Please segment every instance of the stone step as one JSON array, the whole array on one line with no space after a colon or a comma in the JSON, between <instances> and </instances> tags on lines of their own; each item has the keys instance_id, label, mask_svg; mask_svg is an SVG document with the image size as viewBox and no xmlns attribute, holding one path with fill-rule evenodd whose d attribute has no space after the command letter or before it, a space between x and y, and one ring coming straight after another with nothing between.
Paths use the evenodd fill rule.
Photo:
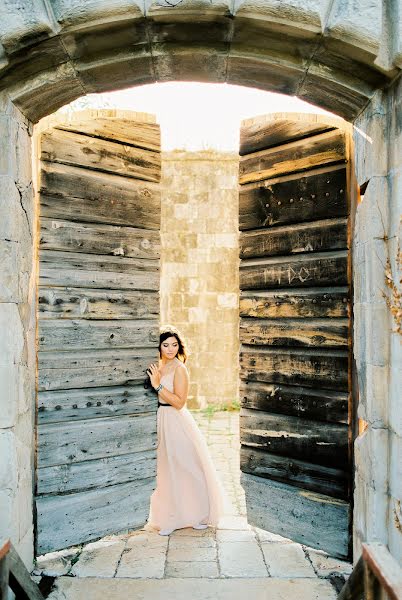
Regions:
<instances>
[{"instance_id":1,"label":"stone step","mask_svg":"<svg viewBox=\"0 0 402 600\"><path fill-rule=\"evenodd\" d=\"M336 600L337 594L329 581L315 578L282 579L276 578L242 578L220 579L189 578L183 579L112 579L61 577L56 580L56 587L49 596L49 600L105 600L120 600L126 597L132 600L201 600L244 600L244 598L253 598L253 600L324 600Z\"/></svg>"}]
</instances>

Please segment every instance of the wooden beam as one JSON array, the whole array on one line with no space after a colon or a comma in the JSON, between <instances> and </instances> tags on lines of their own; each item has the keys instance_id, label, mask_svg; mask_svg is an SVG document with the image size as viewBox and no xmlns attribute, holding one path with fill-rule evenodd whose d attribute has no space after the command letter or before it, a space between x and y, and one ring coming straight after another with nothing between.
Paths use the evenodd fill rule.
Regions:
<instances>
[{"instance_id":1,"label":"wooden beam","mask_svg":"<svg viewBox=\"0 0 402 600\"><path fill-rule=\"evenodd\" d=\"M295 317L297 318L348 317L349 311L349 292L347 287L331 287L303 289L289 289L281 288L273 290L245 290L240 292L240 317L271 318Z\"/></svg>"},{"instance_id":2,"label":"wooden beam","mask_svg":"<svg viewBox=\"0 0 402 600\"><path fill-rule=\"evenodd\" d=\"M40 156L41 161L48 161L77 166L98 171L108 172L122 176L156 182L160 182L161 164L161 152L156 152L97 138L93 138L75 133L54 129L48 132L44 132L41 137Z\"/></svg>"},{"instance_id":3,"label":"wooden beam","mask_svg":"<svg viewBox=\"0 0 402 600\"><path fill-rule=\"evenodd\" d=\"M362 556L368 568L373 574L375 578L378 582L381 589L385 590L389 600L402 600L402 571L400 566L384 544L376 542L362 543ZM367 598L369 599L368 591L366 588Z\"/></svg>"},{"instance_id":4,"label":"wooden beam","mask_svg":"<svg viewBox=\"0 0 402 600\"><path fill-rule=\"evenodd\" d=\"M280 176L289 173L300 172L322 166L345 161L345 134L339 130L333 130L321 134L285 144L281 146L255 152L241 157L239 168L239 182L242 184Z\"/></svg>"},{"instance_id":5,"label":"wooden beam","mask_svg":"<svg viewBox=\"0 0 402 600\"><path fill-rule=\"evenodd\" d=\"M239 197L239 225L241 230L270 227L276 225L283 225L346 216L349 210L348 197L346 183L346 171L344 166L333 169L321 170L303 174L291 175L272 180L268 180L241 186Z\"/></svg>"},{"instance_id":6,"label":"wooden beam","mask_svg":"<svg viewBox=\"0 0 402 600\"><path fill-rule=\"evenodd\" d=\"M12 544L9 553L9 559L10 563L9 566L10 572L9 576L10 578L9 583L10 587L15 594L18 600L44 600L43 596L35 582L30 578L30 574Z\"/></svg>"}]
</instances>

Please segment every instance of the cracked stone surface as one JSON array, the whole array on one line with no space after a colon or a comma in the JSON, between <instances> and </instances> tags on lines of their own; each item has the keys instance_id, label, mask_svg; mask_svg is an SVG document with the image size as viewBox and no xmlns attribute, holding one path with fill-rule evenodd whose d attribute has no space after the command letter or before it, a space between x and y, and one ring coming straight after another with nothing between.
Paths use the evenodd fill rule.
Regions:
<instances>
[{"instance_id":1,"label":"cracked stone surface","mask_svg":"<svg viewBox=\"0 0 402 600\"><path fill-rule=\"evenodd\" d=\"M240 485L239 456L239 412L220 411L209 418L200 411L193 411L194 416L209 445L210 451L228 495L225 516L218 529L195 530L188 528L177 530L169 536L161 536L149 526L122 535L108 536L96 542L39 557L34 574L59 576L49 597L53 600L63 599L100 598L106 595L111 599L127 592L134 598L156 598L163 593L164 600L176 594L176 598L186 598L191 594L195 599L202 598L244 598L244 594L254 593L255 598L274 598L295 597L301 599L336 599L336 591L332 584L333 576L347 577L352 569L352 564L328 556L325 552L313 550L286 538L260 529L248 523L243 490Z\"/></svg>"}]
</instances>

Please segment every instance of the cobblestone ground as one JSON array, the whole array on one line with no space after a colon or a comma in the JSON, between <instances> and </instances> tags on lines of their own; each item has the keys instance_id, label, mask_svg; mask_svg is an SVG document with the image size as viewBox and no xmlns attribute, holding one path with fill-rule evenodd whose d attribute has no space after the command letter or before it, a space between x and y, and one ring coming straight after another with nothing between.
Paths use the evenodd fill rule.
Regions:
<instances>
[{"instance_id":1,"label":"cobblestone ground","mask_svg":"<svg viewBox=\"0 0 402 600\"><path fill-rule=\"evenodd\" d=\"M182 591L183 598L191 594L196 598L226 597L226 592L233 597L233 591L209 589L210 595L200 595L199 587L193 590L185 579L205 580L236 580L235 597L242 597L241 586L244 579L254 586L256 598L300 598L335 599L339 588L352 569L351 564L328 556L323 552L314 550L248 524L244 494L240 484L239 457L239 412L218 411L209 417L203 412L191 411L208 443L211 454L227 493L225 516L219 529L209 528L205 530L181 529L168 536L161 536L154 530L146 528L116 536L108 536L96 542L39 557L34 574L37 581L42 575L57 576L56 586L49 598L89 598L98 598L97 593L78 586L77 579L92 578L90 586L101 586L100 577L103 582L98 595L132 593L121 582L107 583L106 580L134 579L142 585L140 599L159 597L158 581L176 579L188 587ZM162 588L164 598L170 598L170 584ZM171 593L177 597L177 590L173 585ZM285 584L292 587L287 596L286 589ZM265 581L268 587L273 586L268 596ZM254 589L249 587L247 594Z\"/></svg>"}]
</instances>

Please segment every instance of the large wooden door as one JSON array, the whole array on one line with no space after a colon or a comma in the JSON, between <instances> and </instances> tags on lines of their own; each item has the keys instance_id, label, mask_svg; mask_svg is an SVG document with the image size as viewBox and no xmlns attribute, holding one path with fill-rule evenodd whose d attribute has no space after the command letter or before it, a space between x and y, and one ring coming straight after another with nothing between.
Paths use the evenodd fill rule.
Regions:
<instances>
[{"instance_id":1,"label":"large wooden door","mask_svg":"<svg viewBox=\"0 0 402 600\"><path fill-rule=\"evenodd\" d=\"M116 114L112 111L88 111L63 123L58 123L38 135L40 232L39 240L38 347L38 389L36 483L36 550L38 554L99 538L106 534L143 526L148 516L150 494L156 486L156 397L143 387L148 363L156 359L159 321L160 131L153 118Z\"/></svg>"},{"instance_id":2,"label":"large wooden door","mask_svg":"<svg viewBox=\"0 0 402 600\"><path fill-rule=\"evenodd\" d=\"M243 122L241 131L240 164L240 239L241 255L240 272L241 406L240 423L241 445L241 482L245 490L249 523L340 557L350 556L352 445L350 270L349 242L350 234L350 130L337 127L337 122L304 115L279 115L271 118L260 117Z\"/></svg>"}]
</instances>

